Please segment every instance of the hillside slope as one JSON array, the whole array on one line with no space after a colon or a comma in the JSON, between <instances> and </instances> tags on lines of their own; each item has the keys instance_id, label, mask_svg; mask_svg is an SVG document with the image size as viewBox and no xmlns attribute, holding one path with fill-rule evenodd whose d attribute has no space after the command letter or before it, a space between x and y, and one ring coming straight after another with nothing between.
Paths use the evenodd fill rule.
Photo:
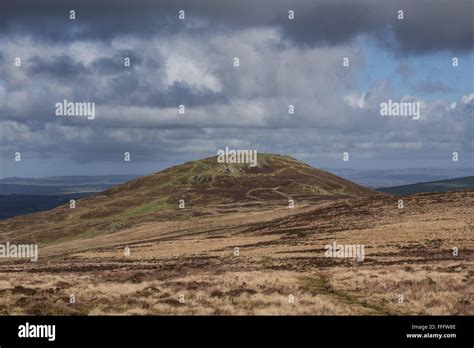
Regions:
<instances>
[{"instance_id":1,"label":"hillside slope","mask_svg":"<svg viewBox=\"0 0 474 348\"><path fill-rule=\"evenodd\" d=\"M57 242L79 237L83 238L110 233L148 221L186 220L194 217L217 214L244 209L269 209L273 207L288 205L288 200L293 199L296 204L327 199L356 197L382 194L370 189L363 187L324 171L316 169L302 162L286 156L259 154L257 167L252 167L242 164L218 164L216 156L175 166L154 174L145 176L114 187L93 196L78 200L74 209L70 209L69 204L44 212L8 219L0 222L0 237L6 240L44 243ZM179 209L179 200L184 200L185 209Z\"/></svg>"},{"instance_id":2,"label":"hillside slope","mask_svg":"<svg viewBox=\"0 0 474 348\"><path fill-rule=\"evenodd\" d=\"M405 208L399 209L397 196L368 196L352 199L322 201L292 209L284 207L269 210L232 212L183 221L152 221L113 233L41 246L38 261L0 259L1 286L0 315L289 315L472 315L472 271L474 264L474 244L472 239L474 208L474 190L444 193L424 193L403 197ZM326 255L326 246L334 244L364 246L363 260L349 256L343 258ZM80 300L73 305L69 303L70 293ZM404 294L404 303L398 301L398 294ZM130 247L130 255L124 254L125 246ZM289 302L289 294L294 295L294 303ZM459 248L459 254L453 254L453 247ZM185 303L180 302L181 294L186 298ZM234 254L237 246L240 254Z\"/></svg>"}]
</instances>

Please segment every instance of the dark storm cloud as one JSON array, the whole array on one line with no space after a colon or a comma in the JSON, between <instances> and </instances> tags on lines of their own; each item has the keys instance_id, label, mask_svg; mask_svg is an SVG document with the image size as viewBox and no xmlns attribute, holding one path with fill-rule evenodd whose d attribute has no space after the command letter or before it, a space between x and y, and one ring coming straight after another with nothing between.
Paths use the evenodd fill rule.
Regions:
<instances>
[{"instance_id":1,"label":"dark storm cloud","mask_svg":"<svg viewBox=\"0 0 474 348\"><path fill-rule=\"evenodd\" d=\"M96 97L95 101L101 104L131 105L143 103L144 99L144 94L149 93L149 89L145 88L139 76L130 74L119 76L115 76L108 85L108 88L104 90L102 95ZM135 91L140 91L140 93L136 93Z\"/></svg>"},{"instance_id":2,"label":"dark storm cloud","mask_svg":"<svg viewBox=\"0 0 474 348\"><path fill-rule=\"evenodd\" d=\"M381 44L401 53L420 53L447 50L465 51L474 49L474 26L473 22L474 4L473 0L462 0L452 1L436 0L432 1L424 0L415 1L405 0L382 1L368 0L362 1L340 0L317 2L296 2L294 7L297 12L297 20L287 22L283 29L288 37L295 41L308 46L337 44L346 42L360 34L373 35ZM398 10L403 10L403 20L398 19Z\"/></svg>"},{"instance_id":3,"label":"dark storm cloud","mask_svg":"<svg viewBox=\"0 0 474 348\"><path fill-rule=\"evenodd\" d=\"M116 54L112 57L102 57L97 59L91 63L89 67L90 71L97 74L106 75L110 75L122 73L124 72L124 59L129 57L130 61L130 67L127 67L127 70L133 69L142 64L143 60L139 54L134 51L130 50L122 50Z\"/></svg>"},{"instance_id":4,"label":"dark storm cloud","mask_svg":"<svg viewBox=\"0 0 474 348\"><path fill-rule=\"evenodd\" d=\"M134 106L146 106L163 108L176 107L182 104L191 107L209 105L217 103L228 103L228 98L221 93L217 93L207 88L195 88L184 82L175 81L171 86L164 86L162 82L164 65L161 60L148 59L145 64L147 69L151 66L158 78L152 82L145 80L143 75L131 73L131 69L135 68L144 61L139 55L131 52L123 51L122 54L116 54L113 58L101 57L86 65L67 55L56 56L51 59L47 60L38 56L33 57L28 60L27 69L30 76L41 76L49 78L50 84L54 81L65 81L67 85L74 80L75 84L75 97L86 100L93 96L94 101L103 104ZM123 61L124 56L130 57L133 62L130 68L124 68ZM43 111L46 115L52 102L48 100ZM101 90L97 89L97 79L102 79ZM110 80L104 80L104 76L111 76ZM59 98L61 89L54 97Z\"/></svg>"},{"instance_id":5,"label":"dark storm cloud","mask_svg":"<svg viewBox=\"0 0 474 348\"><path fill-rule=\"evenodd\" d=\"M94 99L97 103L104 105L113 105L164 108L177 108L182 104L188 107L204 106L218 103L223 104L228 103L228 97L220 93L218 93L206 88L195 88L183 82L175 82L169 87L147 83L135 75L128 75L114 77L109 84L110 87L101 96L97 95Z\"/></svg>"},{"instance_id":6,"label":"dark storm cloud","mask_svg":"<svg viewBox=\"0 0 474 348\"><path fill-rule=\"evenodd\" d=\"M132 2L123 0L89 0L71 1L47 0L43 1L23 0L2 0L0 15L0 31L7 34L27 34L43 40L58 41L91 40L109 40L120 35L132 35L146 37L157 33L172 34L186 30L196 33L214 32L218 30L232 30L262 26L272 26L280 28L286 38L295 44L305 46L335 45L346 42L361 34L372 35L382 44L402 53L419 53L446 50L466 51L474 48L473 23L474 2L470 0L445 1L441 0L421 1L398 0L377 1L327 0L318 1L306 0L250 0L228 1L206 0L170 0L162 1L140 0ZM177 14L180 9L186 10L186 21L178 21ZM77 19L71 22L67 16L70 9L76 10ZM397 10L404 10L404 21L397 20ZM295 10L295 20L288 20L289 9ZM197 20L198 25L186 26Z\"/></svg>"},{"instance_id":7,"label":"dark storm cloud","mask_svg":"<svg viewBox=\"0 0 474 348\"><path fill-rule=\"evenodd\" d=\"M422 0L402 3L401 9L406 8L403 22L396 25L394 30L396 39L397 49L403 52L419 53L436 51L442 49L449 49L455 51L463 51L472 50L474 46L474 1L470 0L442 1L432 1Z\"/></svg>"},{"instance_id":8,"label":"dark storm cloud","mask_svg":"<svg viewBox=\"0 0 474 348\"><path fill-rule=\"evenodd\" d=\"M301 2L289 3L290 8L295 10L295 20L291 21L284 17L279 19L286 37L299 44L306 46L331 45L344 43L362 33L376 32L386 25L388 14L384 12L380 5L371 1L344 1L337 0L333 1L309 2ZM278 21L273 21L276 25Z\"/></svg>"},{"instance_id":9,"label":"dark storm cloud","mask_svg":"<svg viewBox=\"0 0 474 348\"><path fill-rule=\"evenodd\" d=\"M147 35L166 28L169 24L166 19L169 14L169 2L167 8L151 1L137 1L133 3L125 0L78 0L74 1L54 0L35 1L31 0L7 0L1 2L0 21L0 30L6 33L31 35L39 39L56 42L61 41L88 40L109 40L119 35L132 34ZM69 10L74 10L76 14L76 20L69 20Z\"/></svg>"},{"instance_id":10,"label":"dark storm cloud","mask_svg":"<svg viewBox=\"0 0 474 348\"><path fill-rule=\"evenodd\" d=\"M119 72L123 72L124 68L124 65L123 58L111 58L103 57L94 61L91 65L92 70L102 75L111 75L119 73Z\"/></svg>"},{"instance_id":11,"label":"dark storm cloud","mask_svg":"<svg viewBox=\"0 0 474 348\"><path fill-rule=\"evenodd\" d=\"M102 57L98 58L86 65L79 61L68 55L64 54L47 59L39 56L34 56L28 59L28 63L26 68L30 76L39 75L45 75L54 79L62 79L81 78L98 76L126 74L141 64L143 60L137 53L130 50L125 50L116 53L111 57ZM124 68L124 57L130 58L131 63L130 67ZM151 65L156 66L153 60Z\"/></svg>"},{"instance_id":12,"label":"dark storm cloud","mask_svg":"<svg viewBox=\"0 0 474 348\"><path fill-rule=\"evenodd\" d=\"M53 60L46 60L40 57L36 56L33 57L28 60L28 67L29 73L34 74L46 74L55 78L64 78L66 79L76 75L85 73L87 69L81 62L77 62L72 58L66 55L62 55L53 58Z\"/></svg>"}]
</instances>

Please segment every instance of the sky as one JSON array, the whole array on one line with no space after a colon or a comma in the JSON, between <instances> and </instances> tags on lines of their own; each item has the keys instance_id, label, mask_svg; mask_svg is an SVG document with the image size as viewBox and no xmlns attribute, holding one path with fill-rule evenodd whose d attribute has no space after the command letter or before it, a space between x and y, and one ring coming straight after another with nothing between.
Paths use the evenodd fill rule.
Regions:
<instances>
[{"instance_id":1,"label":"sky","mask_svg":"<svg viewBox=\"0 0 474 348\"><path fill-rule=\"evenodd\" d=\"M65 175L150 173L177 164L216 155L218 149L254 149L261 153L287 154L320 168L378 169L431 168L474 168L473 133L474 97L474 1L458 0L367 0L355 1L325 0L223 0L127 1L1 0L0 5L0 177L35 177ZM420 103L421 118L381 116L379 104L389 101ZM95 103L95 118L57 116L55 105L66 99L71 102ZM294 114L287 113L289 104L294 105ZM179 114L179 105L185 105L185 114ZM124 161L124 152L130 153L130 161ZM179 10L184 10L185 18L179 19ZM126 57L130 58L130 67L123 64ZM21 153L21 161L15 161L16 152ZM349 153L349 161L344 161L343 152ZM294 19L289 19L289 10L294 11ZM458 161L453 161L453 152L458 153ZM239 60L239 67L233 66L236 56ZM342 65L347 56L350 66ZM70 18L71 10L75 11L75 19ZM453 66L453 58L457 58L458 66Z\"/></svg>"}]
</instances>

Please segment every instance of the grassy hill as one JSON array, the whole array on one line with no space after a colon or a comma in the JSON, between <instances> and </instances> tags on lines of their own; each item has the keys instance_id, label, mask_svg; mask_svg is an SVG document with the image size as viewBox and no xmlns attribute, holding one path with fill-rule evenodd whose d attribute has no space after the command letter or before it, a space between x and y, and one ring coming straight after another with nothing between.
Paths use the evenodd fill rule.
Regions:
<instances>
[{"instance_id":1,"label":"grassy hill","mask_svg":"<svg viewBox=\"0 0 474 348\"><path fill-rule=\"evenodd\" d=\"M288 157L260 154L258 167L218 165L215 157L187 163L119 185L99 194L78 200L76 210L65 206L48 211L0 221L0 243L18 241L39 244L39 260L33 263L28 259L0 258L1 287L0 314L7 315L360 315L472 315L470 278L473 267L473 231L474 190L439 193L420 193L403 196L404 209L398 207L399 197L370 190ZM363 255L327 256L326 247L333 244L364 247ZM186 209L178 209L178 199L185 199ZM288 198L295 199L295 209L288 209ZM73 305L68 300L73 293L80 301ZM397 294L404 294L406 302L398 303ZM289 294L295 294L296 303L289 303ZM452 254L454 245L461 252L457 255ZM182 293L187 302L179 302Z\"/></svg>"},{"instance_id":2,"label":"grassy hill","mask_svg":"<svg viewBox=\"0 0 474 348\"><path fill-rule=\"evenodd\" d=\"M383 188L378 189L378 191L400 195L412 194L416 193L429 192L444 192L461 190L470 189L474 189L474 176L452 179L436 181L419 183L407 185L391 187Z\"/></svg>"},{"instance_id":3,"label":"grassy hill","mask_svg":"<svg viewBox=\"0 0 474 348\"><path fill-rule=\"evenodd\" d=\"M186 220L199 216L218 214L244 209L269 209L273 206L287 206L289 198L295 200L296 204L327 199L373 195L382 195L376 191L363 187L324 171L316 169L302 162L287 156L258 154L258 166L253 167L243 164L218 164L216 157L184 163L153 174L142 177L114 187L92 196L78 200L75 209L71 209L68 204L46 211L0 221L0 234L3 240L48 243L112 233L142 223L152 221ZM179 200L184 200L186 209L179 209Z\"/></svg>"}]
</instances>

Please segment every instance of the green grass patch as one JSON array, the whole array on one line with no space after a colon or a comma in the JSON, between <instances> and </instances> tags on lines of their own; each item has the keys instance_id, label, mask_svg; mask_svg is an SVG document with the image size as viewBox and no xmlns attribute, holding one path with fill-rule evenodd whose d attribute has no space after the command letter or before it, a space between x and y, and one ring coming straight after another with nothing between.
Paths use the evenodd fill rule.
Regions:
<instances>
[{"instance_id":1,"label":"green grass patch","mask_svg":"<svg viewBox=\"0 0 474 348\"><path fill-rule=\"evenodd\" d=\"M156 201L144 204L126 211L125 213L121 214L121 217L125 218L125 219L143 215L151 213L162 210L168 209L172 208L170 207L172 206L165 201L161 200L160 201Z\"/></svg>"}]
</instances>

